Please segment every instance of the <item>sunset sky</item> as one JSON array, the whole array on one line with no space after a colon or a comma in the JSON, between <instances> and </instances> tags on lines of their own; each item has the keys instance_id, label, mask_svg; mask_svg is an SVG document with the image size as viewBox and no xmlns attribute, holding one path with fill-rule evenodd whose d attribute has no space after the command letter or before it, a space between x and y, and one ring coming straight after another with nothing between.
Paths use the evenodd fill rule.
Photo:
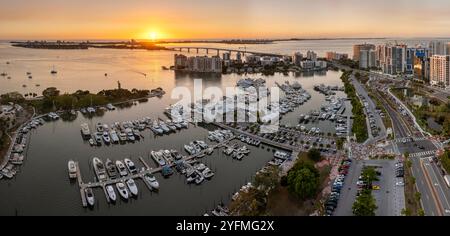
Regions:
<instances>
[{"instance_id":1,"label":"sunset sky","mask_svg":"<svg viewBox=\"0 0 450 236\"><path fill-rule=\"evenodd\" d=\"M446 0L316 0L166 0L78 0L74 1L48 0L31 1L27 0L0 0L0 39L148 39L152 38L168 39L259 38L311 37L450 37L450 1Z\"/></svg>"}]
</instances>

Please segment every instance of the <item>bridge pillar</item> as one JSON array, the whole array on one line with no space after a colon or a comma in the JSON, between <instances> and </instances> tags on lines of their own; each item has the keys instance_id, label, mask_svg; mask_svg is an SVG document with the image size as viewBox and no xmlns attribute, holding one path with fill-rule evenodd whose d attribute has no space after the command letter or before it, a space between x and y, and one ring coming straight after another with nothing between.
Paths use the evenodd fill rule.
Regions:
<instances>
[{"instance_id":1,"label":"bridge pillar","mask_svg":"<svg viewBox=\"0 0 450 236\"><path fill-rule=\"evenodd\" d=\"M182 50L182 48L179 48L180 53Z\"/></svg>"},{"instance_id":2,"label":"bridge pillar","mask_svg":"<svg viewBox=\"0 0 450 236\"><path fill-rule=\"evenodd\" d=\"M197 47L196 49L196 53L198 54L199 53L199 49Z\"/></svg>"},{"instance_id":3,"label":"bridge pillar","mask_svg":"<svg viewBox=\"0 0 450 236\"><path fill-rule=\"evenodd\" d=\"M206 48L206 54L210 53L209 52L208 48L207 50Z\"/></svg>"},{"instance_id":4,"label":"bridge pillar","mask_svg":"<svg viewBox=\"0 0 450 236\"><path fill-rule=\"evenodd\" d=\"M190 51L190 48L187 48L189 54Z\"/></svg>"},{"instance_id":5,"label":"bridge pillar","mask_svg":"<svg viewBox=\"0 0 450 236\"><path fill-rule=\"evenodd\" d=\"M220 56L220 50L218 48L217 52L217 56Z\"/></svg>"}]
</instances>

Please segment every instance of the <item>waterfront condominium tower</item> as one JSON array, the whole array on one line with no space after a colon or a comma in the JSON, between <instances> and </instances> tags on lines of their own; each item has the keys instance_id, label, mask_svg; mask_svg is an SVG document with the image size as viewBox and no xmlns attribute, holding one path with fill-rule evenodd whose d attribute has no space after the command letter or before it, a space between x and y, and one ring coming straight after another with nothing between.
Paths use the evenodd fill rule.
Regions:
<instances>
[{"instance_id":1,"label":"waterfront condominium tower","mask_svg":"<svg viewBox=\"0 0 450 236\"><path fill-rule=\"evenodd\" d=\"M431 85L433 85L441 87L446 88L450 87L450 69L449 65L450 61L450 56L448 55L433 55L430 59L430 81Z\"/></svg>"},{"instance_id":2,"label":"waterfront condominium tower","mask_svg":"<svg viewBox=\"0 0 450 236\"><path fill-rule=\"evenodd\" d=\"M356 61L360 61L360 51L363 50L369 51L371 50L375 50L375 45L371 44L367 44L366 43L362 44L359 44L353 45L353 60Z\"/></svg>"},{"instance_id":3,"label":"waterfront condominium tower","mask_svg":"<svg viewBox=\"0 0 450 236\"><path fill-rule=\"evenodd\" d=\"M381 69L383 73L394 75L401 74L406 72L407 56L407 49L406 45L396 45L387 44L383 45L379 45L377 49L377 54L376 52L378 62L377 63Z\"/></svg>"}]
</instances>

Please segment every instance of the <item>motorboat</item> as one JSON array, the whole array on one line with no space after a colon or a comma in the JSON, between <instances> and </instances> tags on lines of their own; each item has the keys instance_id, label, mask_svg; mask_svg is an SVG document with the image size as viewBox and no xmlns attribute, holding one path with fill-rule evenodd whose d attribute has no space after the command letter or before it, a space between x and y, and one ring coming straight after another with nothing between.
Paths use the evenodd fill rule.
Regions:
<instances>
[{"instance_id":1,"label":"motorboat","mask_svg":"<svg viewBox=\"0 0 450 236\"><path fill-rule=\"evenodd\" d=\"M117 169L113 162L109 159L107 159L105 163L106 169L108 174L111 179L116 179L118 174Z\"/></svg>"},{"instance_id":2,"label":"motorboat","mask_svg":"<svg viewBox=\"0 0 450 236\"><path fill-rule=\"evenodd\" d=\"M205 170L206 166L202 163L197 163L199 164L194 165L194 168L199 171L201 171Z\"/></svg>"},{"instance_id":3,"label":"motorboat","mask_svg":"<svg viewBox=\"0 0 450 236\"><path fill-rule=\"evenodd\" d=\"M195 148L190 145L184 145L184 149L187 150L185 151L192 155L196 153L196 152Z\"/></svg>"},{"instance_id":4,"label":"motorboat","mask_svg":"<svg viewBox=\"0 0 450 236\"><path fill-rule=\"evenodd\" d=\"M102 133L98 132L97 132L93 135L95 136L95 140L97 144L98 145L100 146L102 142Z\"/></svg>"},{"instance_id":5,"label":"motorboat","mask_svg":"<svg viewBox=\"0 0 450 236\"><path fill-rule=\"evenodd\" d=\"M119 193L122 198L127 199L129 198L129 193L124 183L120 182L119 182L117 183L116 184L116 188L117 188Z\"/></svg>"},{"instance_id":6,"label":"motorboat","mask_svg":"<svg viewBox=\"0 0 450 236\"><path fill-rule=\"evenodd\" d=\"M126 142L127 140L127 135L125 133L121 132L119 134L119 140L122 142Z\"/></svg>"},{"instance_id":7,"label":"motorboat","mask_svg":"<svg viewBox=\"0 0 450 236\"><path fill-rule=\"evenodd\" d=\"M132 194L132 195L137 196L138 194L138 189L136 184L134 180L130 178L130 179L127 180L126 183L129 189Z\"/></svg>"},{"instance_id":8,"label":"motorboat","mask_svg":"<svg viewBox=\"0 0 450 236\"><path fill-rule=\"evenodd\" d=\"M167 120L166 123L167 127L172 131L176 131L177 129L173 122L171 120Z\"/></svg>"},{"instance_id":9,"label":"motorboat","mask_svg":"<svg viewBox=\"0 0 450 236\"><path fill-rule=\"evenodd\" d=\"M103 133L104 129L103 128L103 124L101 123L97 123L96 127L97 131Z\"/></svg>"},{"instance_id":10,"label":"motorboat","mask_svg":"<svg viewBox=\"0 0 450 236\"><path fill-rule=\"evenodd\" d=\"M167 163L171 164L174 161L171 153L169 150L164 150L163 149L162 154Z\"/></svg>"},{"instance_id":11,"label":"motorboat","mask_svg":"<svg viewBox=\"0 0 450 236\"><path fill-rule=\"evenodd\" d=\"M128 173L125 166L122 161L117 160L115 163L116 166L119 172L120 176L127 176L128 174Z\"/></svg>"},{"instance_id":12,"label":"motorboat","mask_svg":"<svg viewBox=\"0 0 450 236\"><path fill-rule=\"evenodd\" d=\"M134 135L132 131L133 130L129 128L125 130L127 137L128 140L132 142L134 142L136 140Z\"/></svg>"},{"instance_id":13,"label":"motorboat","mask_svg":"<svg viewBox=\"0 0 450 236\"><path fill-rule=\"evenodd\" d=\"M158 190L159 188L159 183L156 179L153 174L147 173L144 175L144 179L152 189Z\"/></svg>"},{"instance_id":14,"label":"motorboat","mask_svg":"<svg viewBox=\"0 0 450 236\"><path fill-rule=\"evenodd\" d=\"M204 181L204 177L201 172L197 171L196 170L197 175L195 179L195 183L198 185L202 183Z\"/></svg>"},{"instance_id":15,"label":"motorboat","mask_svg":"<svg viewBox=\"0 0 450 236\"><path fill-rule=\"evenodd\" d=\"M166 133L170 132L171 131L170 128L168 128L166 124L162 121L160 121L159 124L162 130Z\"/></svg>"},{"instance_id":16,"label":"motorboat","mask_svg":"<svg viewBox=\"0 0 450 236\"><path fill-rule=\"evenodd\" d=\"M107 179L106 170L106 169L103 163L99 158L95 157L93 159L93 163L94 171L97 177L98 181L103 181Z\"/></svg>"},{"instance_id":17,"label":"motorboat","mask_svg":"<svg viewBox=\"0 0 450 236\"><path fill-rule=\"evenodd\" d=\"M175 160L179 160L183 158L183 156L176 150L172 150L170 151L172 156Z\"/></svg>"},{"instance_id":18,"label":"motorboat","mask_svg":"<svg viewBox=\"0 0 450 236\"><path fill-rule=\"evenodd\" d=\"M69 178L73 179L77 177L77 167L74 161L72 160L71 159L68 163Z\"/></svg>"},{"instance_id":19,"label":"motorboat","mask_svg":"<svg viewBox=\"0 0 450 236\"><path fill-rule=\"evenodd\" d=\"M155 161L156 162L161 166L167 165L166 164L166 162L163 157L161 152L159 152L151 151L151 155L152 157Z\"/></svg>"},{"instance_id":20,"label":"motorboat","mask_svg":"<svg viewBox=\"0 0 450 236\"><path fill-rule=\"evenodd\" d=\"M105 143L108 144L111 142L111 139L108 132L106 131L104 131L102 135L102 137Z\"/></svg>"},{"instance_id":21,"label":"motorboat","mask_svg":"<svg viewBox=\"0 0 450 236\"><path fill-rule=\"evenodd\" d=\"M114 186L108 185L107 184L106 189L109 199L113 201L114 202L116 201L117 197L113 187Z\"/></svg>"},{"instance_id":22,"label":"motorboat","mask_svg":"<svg viewBox=\"0 0 450 236\"><path fill-rule=\"evenodd\" d=\"M86 188L85 190L85 194L87 202L89 205L90 206L94 206L95 202L95 198L93 192L91 188Z\"/></svg>"},{"instance_id":23,"label":"motorboat","mask_svg":"<svg viewBox=\"0 0 450 236\"><path fill-rule=\"evenodd\" d=\"M210 147L211 148L206 149L206 153L207 155L211 155L214 151L214 149Z\"/></svg>"},{"instance_id":24,"label":"motorboat","mask_svg":"<svg viewBox=\"0 0 450 236\"><path fill-rule=\"evenodd\" d=\"M155 120L153 123L152 127L151 125L151 130L156 134L163 134L164 132L162 128L160 127L159 123Z\"/></svg>"},{"instance_id":25,"label":"motorboat","mask_svg":"<svg viewBox=\"0 0 450 236\"><path fill-rule=\"evenodd\" d=\"M213 172L208 168L207 168L202 171L202 175L207 179L209 179L213 177L214 176L214 172Z\"/></svg>"},{"instance_id":26,"label":"motorboat","mask_svg":"<svg viewBox=\"0 0 450 236\"><path fill-rule=\"evenodd\" d=\"M110 133L111 139L113 143L118 143L120 140L118 136L116 131L114 130L113 129Z\"/></svg>"},{"instance_id":27,"label":"motorboat","mask_svg":"<svg viewBox=\"0 0 450 236\"><path fill-rule=\"evenodd\" d=\"M141 136L139 130L138 129L134 129L132 130L134 137L135 135L135 139L140 139Z\"/></svg>"},{"instance_id":28,"label":"motorboat","mask_svg":"<svg viewBox=\"0 0 450 236\"><path fill-rule=\"evenodd\" d=\"M138 171L135 165L130 159L126 158L124 160L126 166L130 173L135 174L138 172Z\"/></svg>"},{"instance_id":29,"label":"motorboat","mask_svg":"<svg viewBox=\"0 0 450 236\"><path fill-rule=\"evenodd\" d=\"M82 125L81 123L81 133L84 139L88 139L91 138L91 135L89 127L87 123L83 123Z\"/></svg>"},{"instance_id":30,"label":"motorboat","mask_svg":"<svg viewBox=\"0 0 450 236\"><path fill-rule=\"evenodd\" d=\"M88 141L91 146L94 146L95 144L95 143L94 139L90 138L92 139L88 139L90 140Z\"/></svg>"}]
</instances>

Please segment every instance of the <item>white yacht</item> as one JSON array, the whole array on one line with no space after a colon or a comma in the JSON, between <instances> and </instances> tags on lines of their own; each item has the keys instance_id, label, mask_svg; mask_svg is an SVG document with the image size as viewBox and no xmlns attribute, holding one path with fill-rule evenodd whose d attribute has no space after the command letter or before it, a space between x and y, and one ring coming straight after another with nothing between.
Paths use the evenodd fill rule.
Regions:
<instances>
[{"instance_id":1,"label":"white yacht","mask_svg":"<svg viewBox=\"0 0 450 236\"><path fill-rule=\"evenodd\" d=\"M161 152L151 151L151 155L152 157L155 161L156 162L161 166L165 166L166 165L166 161L165 161Z\"/></svg>"},{"instance_id":2,"label":"white yacht","mask_svg":"<svg viewBox=\"0 0 450 236\"><path fill-rule=\"evenodd\" d=\"M126 142L127 140L127 135L125 133L121 132L119 134L119 138L121 142Z\"/></svg>"},{"instance_id":3,"label":"white yacht","mask_svg":"<svg viewBox=\"0 0 450 236\"><path fill-rule=\"evenodd\" d=\"M151 188L156 190L159 189L159 184L157 180L156 179L153 174L148 173L144 175L144 178L147 183L148 183Z\"/></svg>"},{"instance_id":4,"label":"white yacht","mask_svg":"<svg viewBox=\"0 0 450 236\"><path fill-rule=\"evenodd\" d=\"M117 197L113 187L111 185L107 185L106 188L109 198L110 199L114 202L116 201Z\"/></svg>"},{"instance_id":5,"label":"white yacht","mask_svg":"<svg viewBox=\"0 0 450 236\"><path fill-rule=\"evenodd\" d=\"M77 177L77 168L75 162L72 160L71 159L68 163L69 178L73 179Z\"/></svg>"},{"instance_id":6,"label":"white yacht","mask_svg":"<svg viewBox=\"0 0 450 236\"><path fill-rule=\"evenodd\" d=\"M136 140L134 135L132 129L129 128L125 130L125 131L127 135L128 140L134 142Z\"/></svg>"},{"instance_id":7,"label":"white yacht","mask_svg":"<svg viewBox=\"0 0 450 236\"><path fill-rule=\"evenodd\" d=\"M163 121L160 121L159 124L162 130L167 133L171 131Z\"/></svg>"},{"instance_id":8,"label":"white yacht","mask_svg":"<svg viewBox=\"0 0 450 236\"><path fill-rule=\"evenodd\" d=\"M207 179L211 178L215 175L214 174L209 168L206 168L206 169L202 171L202 175Z\"/></svg>"},{"instance_id":9,"label":"white yacht","mask_svg":"<svg viewBox=\"0 0 450 236\"><path fill-rule=\"evenodd\" d=\"M81 133L84 139L89 139L91 136L90 130L88 125L87 123L83 123L82 125L81 123Z\"/></svg>"},{"instance_id":10,"label":"white yacht","mask_svg":"<svg viewBox=\"0 0 450 236\"><path fill-rule=\"evenodd\" d=\"M138 189L136 184L134 180L130 178L130 179L126 181L126 183L129 189L132 194L132 195L137 196L138 194Z\"/></svg>"},{"instance_id":11,"label":"white yacht","mask_svg":"<svg viewBox=\"0 0 450 236\"><path fill-rule=\"evenodd\" d=\"M138 171L135 165L130 159L126 158L124 160L126 166L130 173L135 174L138 172Z\"/></svg>"},{"instance_id":12,"label":"white yacht","mask_svg":"<svg viewBox=\"0 0 450 236\"><path fill-rule=\"evenodd\" d=\"M127 176L128 174L128 173L125 166L122 161L117 160L115 163L121 177L122 176Z\"/></svg>"},{"instance_id":13,"label":"white yacht","mask_svg":"<svg viewBox=\"0 0 450 236\"><path fill-rule=\"evenodd\" d=\"M95 202L95 200L93 192L91 188L86 188L85 190L85 194L87 202L90 206L94 206Z\"/></svg>"},{"instance_id":14,"label":"white yacht","mask_svg":"<svg viewBox=\"0 0 450 236\"><path fill-rule=\"evenodd\" d=\"M116 183L116 186L120 195L125 199L128 199L129 197L129 193L124 183L120 182Z\"/></svg>"},{"instance_id":15,"label":"white yacht","mask_svg":"<svg viewBox=\"0 0 450 236\"><path fill-rule=\"evenodd\" d=\"M116 131L114 130L113 129L110 133L112 142L114 143L118 143L120 140L118 136Z\"/></svg>"},{"instance_id":16,"label":"white yacht","mask_svg":"<svg viewBox=\"0 0 450 236\"><path fill-rule=\"evenodd\" d=\"M94 171L97 177L98 181L103 181L107 179L106 170L106 169L103 163L99 158L95 157L93 159L93 163Z\"/></svg>"},{"instance_id":17,"label":"white yacht","mask_svg":"<svg viewBox=\"0 0 450 236\"><path fill-rule=\"evenodd\" d=\"M102 137L105 143L108 144L111 142L111 139L107 131L104 131Z\"/></svg>"}]
</instances>

